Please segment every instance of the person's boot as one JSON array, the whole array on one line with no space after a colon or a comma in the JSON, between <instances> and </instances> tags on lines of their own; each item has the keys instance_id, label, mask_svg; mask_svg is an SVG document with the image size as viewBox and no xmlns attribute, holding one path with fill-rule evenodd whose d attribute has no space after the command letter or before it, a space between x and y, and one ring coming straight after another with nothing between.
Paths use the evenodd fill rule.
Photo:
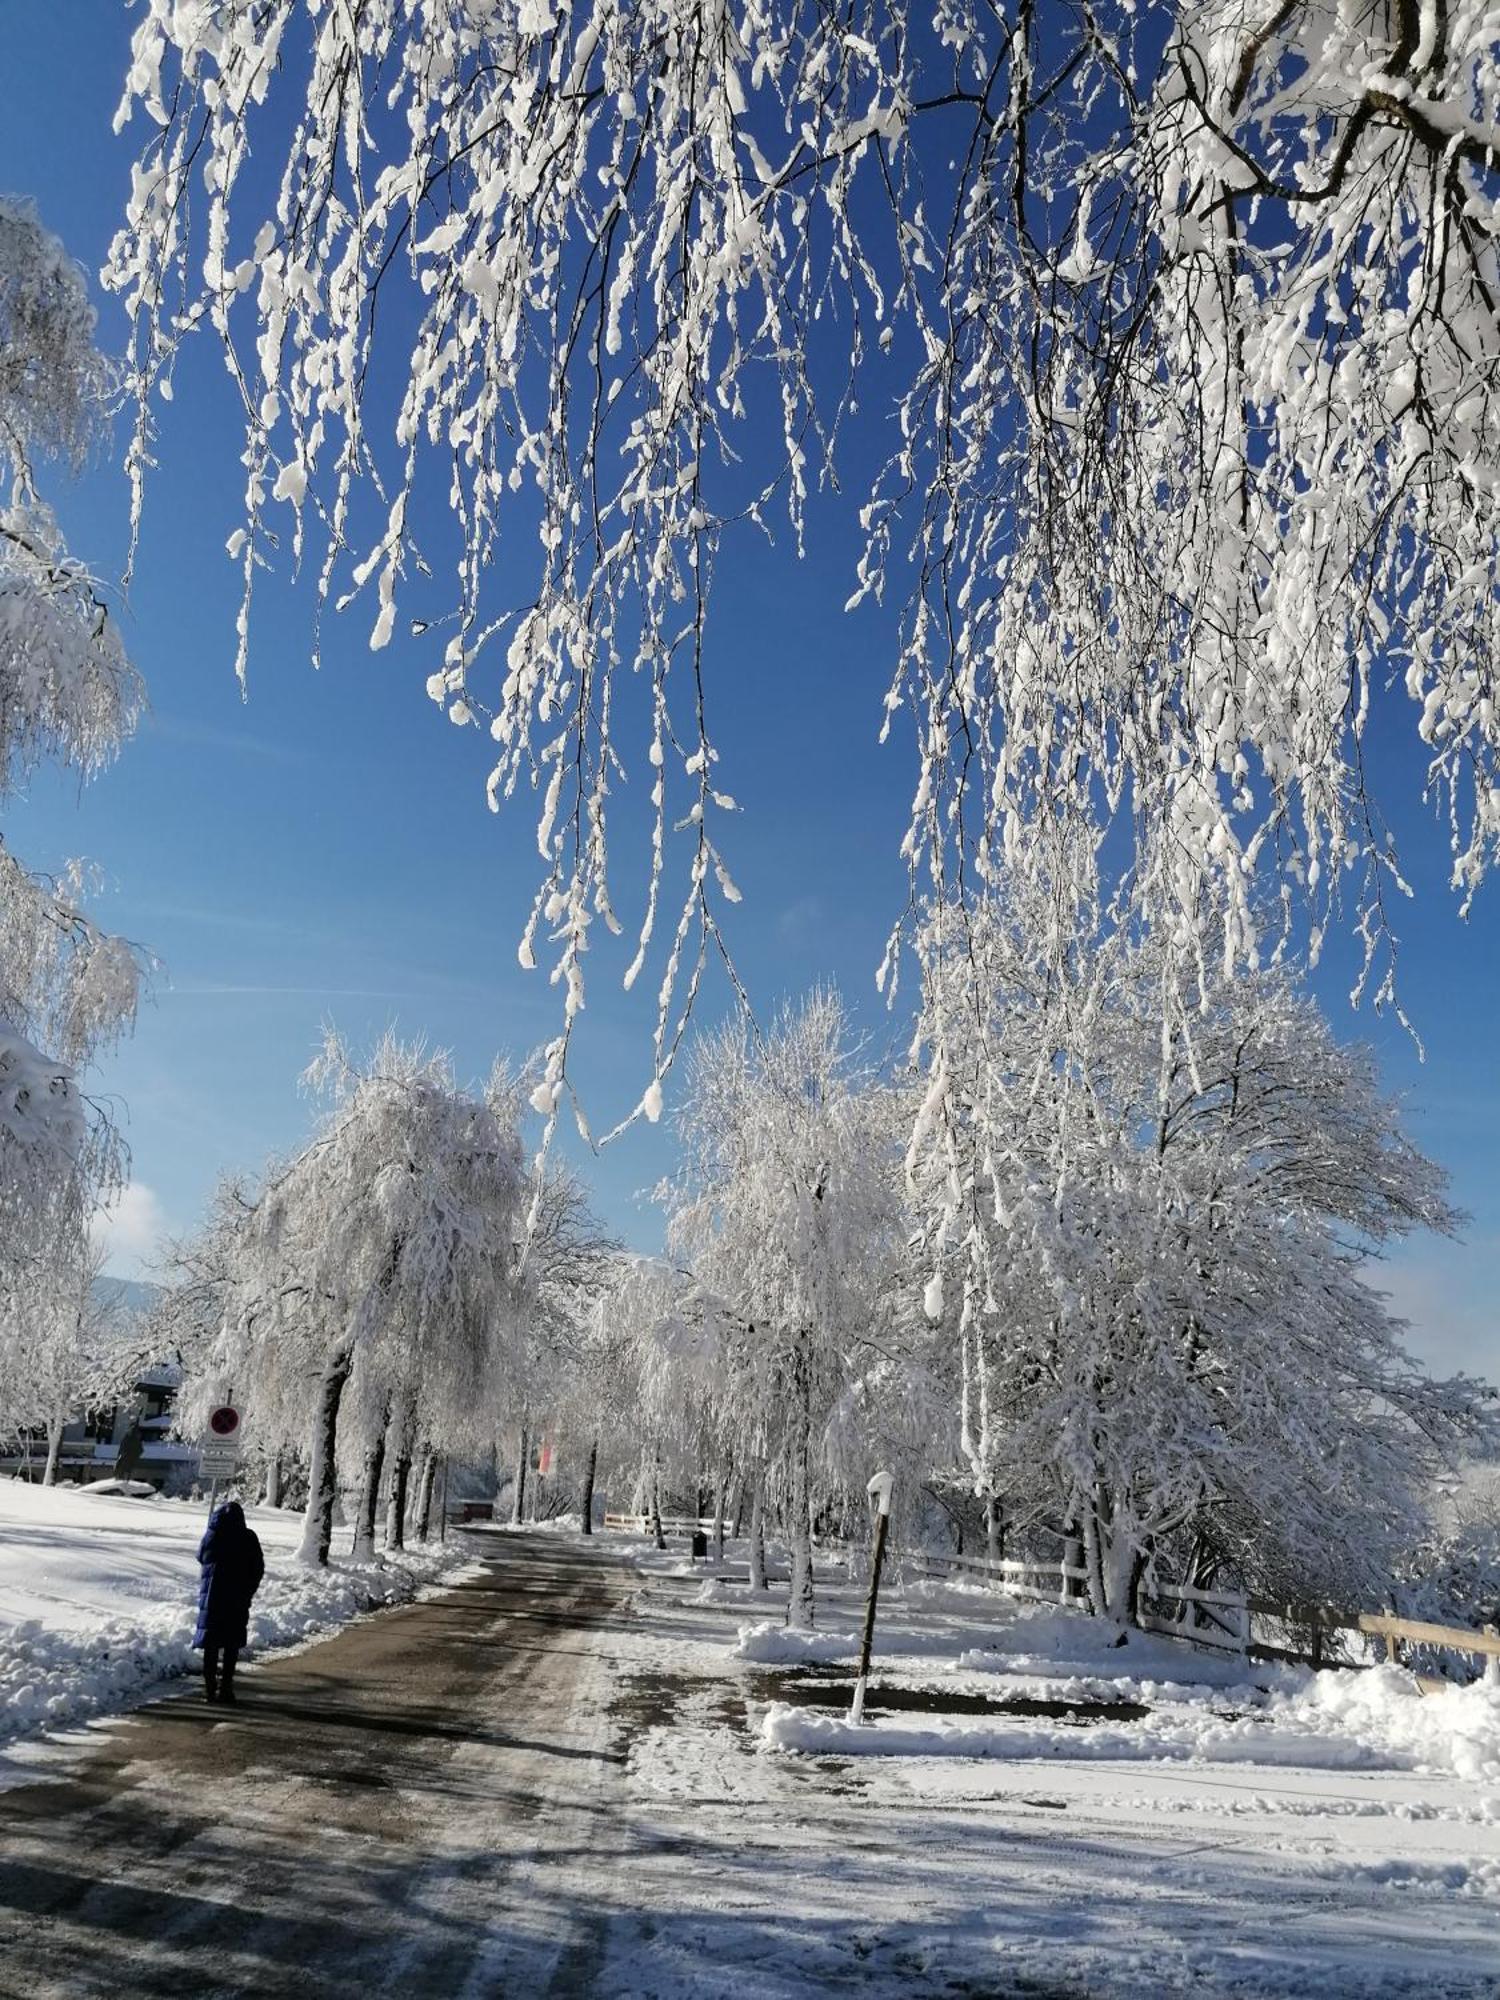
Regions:
<instances>
[{"instance_id":1,"label":"person's boot","mask_svg":"<svg viewBox=\"0 0 1500 2000\"><path fill-rule=\"evenodd\" d=\"M214 1705L219 1699L219 1687L213 1664L205 1657L203 1673L205 1696L207 1702Z\"/></svg>"},{"instance_id":2,"label":"person's boot","mask_svg":"<svg viewBox=\"0 0 1500 2000\"><path fill-rule=\"evenodd\" d=\"M222 1705L237 1705L233 1682L235 1661L232 1654L226 1654L222 1669L217 1700Z\"/></svg>"}]
</instances>

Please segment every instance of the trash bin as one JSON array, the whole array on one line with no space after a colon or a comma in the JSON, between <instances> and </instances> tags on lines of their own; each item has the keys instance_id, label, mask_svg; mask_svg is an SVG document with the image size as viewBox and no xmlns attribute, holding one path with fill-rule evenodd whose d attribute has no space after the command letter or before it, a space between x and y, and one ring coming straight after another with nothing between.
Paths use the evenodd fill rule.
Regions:
<instances>
[{"instance_id":1,"label":"trash bin","mask_svg":"<svg viewBox=\"0 0 1500 2000\"><path fill-rule=\"evenodd\" d=\"M690 1536L691 1556L693 1560L706 1559L708 1551L708 1538L706 1533L700 1530L694 1530Z\"/></svg>"}]
</instances>

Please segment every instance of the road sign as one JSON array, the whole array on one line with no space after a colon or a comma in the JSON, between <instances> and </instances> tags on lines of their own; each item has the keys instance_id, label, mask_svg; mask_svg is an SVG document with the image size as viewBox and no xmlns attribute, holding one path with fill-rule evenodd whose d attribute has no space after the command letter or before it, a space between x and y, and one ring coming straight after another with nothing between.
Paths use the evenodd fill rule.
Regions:
<instances>
[{"instance_id":1,"label":"road sign","mask_svg":"<svg viewBox=\"0 0 1500 2000\"><path fill-rule=\"evenodd\" d=\"M216 1443L227 1445L233 1443L237 1445L241 1422L240 1413L235 1407L227 1404L215 1408L209 1419L209 1428Z\"/></svg>"},{"instance_id":2,"label":"road sign","mask_svg":"<svg viewBox=\"0 0 1500 2000\"><path fill-rule=\"evenodd\" d=\"M200 1450L198 1466L199 1477L213 1480L233 1478L238 1470L239 1452L237 1447L224 1448L218 1445L209 1445Z\"/></svg>"}]
</instances>

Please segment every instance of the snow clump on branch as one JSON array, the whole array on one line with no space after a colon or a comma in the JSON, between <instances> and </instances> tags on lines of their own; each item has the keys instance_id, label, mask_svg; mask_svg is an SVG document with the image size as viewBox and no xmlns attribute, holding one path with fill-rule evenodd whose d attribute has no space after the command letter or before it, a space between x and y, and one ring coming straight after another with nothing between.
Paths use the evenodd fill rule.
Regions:
<instances>
[{"instance_id":1,"label":"snow clump on branch","mask_svg":"<svg viewBox=\"0 0 1500 2000\"><path fill-rule=\"evenodd\" d=\"M1500 37L1480 0L1329 10L1308 0L1106 0L1085 10L897 0L750 0L731 19L717 0L373 0L356 11L274 0L179 8L154 0L138 24L118 123L143 115L140 159L107 274L134 321L136 506L185 332L207 328L225 348L246 414L240 672L246 671L250 588L289 516L293 559L316 562L319 601L370 599L371 644L448 630L426 686L455 723L493 736L492 804L534 787L541 878L520 956L547 939L565 1001L545 1066L543 1115L557 1116L593 928L620 929L608 862L607 798L645 754L651 873L625 983L664 937L650 1086L639 1109L651 1116L734 886L724 863L708 593L730 532L785 517L800 548L809 495L837 485L839 440L858 412L893 412L899 443L865 503L852 603L884 599L913 558L884 704L915 716L920 764L905 855L940 891L960 858L980 882L1028 862L1031 832L1059 812L1096 830L1119 816L1152 834L1137 861L1147 905L1172 946L1172 991L1190 985L1208 948L1240 967L1265 955L1264 879L1284 892L1277 923L1309 908L1315 949L1340 879L1357 874L1366 981L1393 997L1388 891L1406 888L1363 755L1374 722L1416 728L1450 831L1455 889L1467 905L1500 837L1497 743ZM429 490L458 529L451 587L438 591L419 536ZM675 921L661 900L675 842L684 883Z\"/></svg>"}]
</instances>

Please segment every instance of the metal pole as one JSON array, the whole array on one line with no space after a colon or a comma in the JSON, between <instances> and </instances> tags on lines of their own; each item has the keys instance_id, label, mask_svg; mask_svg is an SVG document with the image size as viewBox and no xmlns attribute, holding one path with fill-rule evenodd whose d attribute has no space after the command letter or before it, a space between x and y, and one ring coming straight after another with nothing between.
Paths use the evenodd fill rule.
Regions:
<instances>
[{"instance_id":1,"label":"metal pole","mask_svg":"<svg viewBox=\"0 0 1500 2000\"><path fill-rule=\"evenodd\" d=\"M862 1722L876 1614L879 1586L888 1530L893 1477L885 1471L873 1475L866 1492L878 1505L874 1545L858 1672L850 1712L850 1723L857 1725Z\"/></svg>"}]
</instances>

